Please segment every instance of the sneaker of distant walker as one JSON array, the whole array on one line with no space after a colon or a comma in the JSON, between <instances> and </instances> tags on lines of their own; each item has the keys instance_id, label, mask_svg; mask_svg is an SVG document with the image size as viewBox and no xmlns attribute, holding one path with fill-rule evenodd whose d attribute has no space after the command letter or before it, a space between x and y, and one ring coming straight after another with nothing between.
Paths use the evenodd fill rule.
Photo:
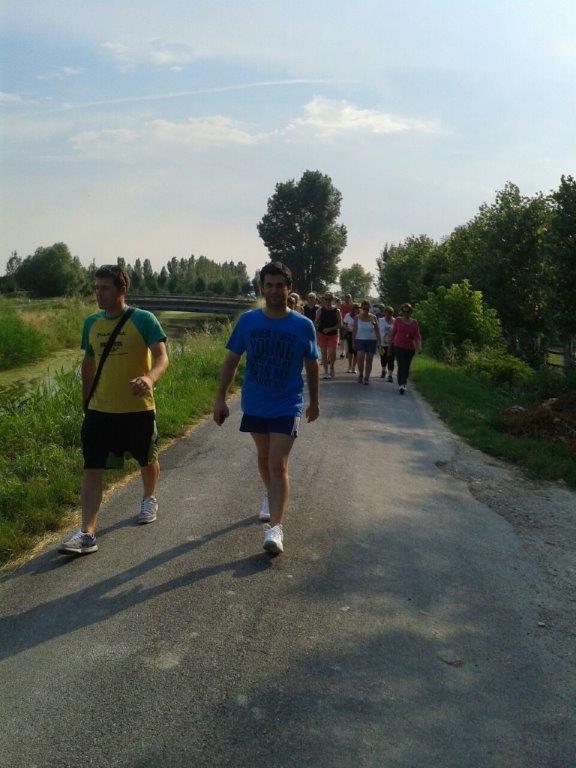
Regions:
<instances>
[{"instance_id":1,"label":"sneaker of distant walker","mask_svg":"<svg viewBox=\"0 0 576 768\"><path fill-rule=\"evenodd\" d=\"M88 554L98 550L95 535L83 532L82 530L79 530L73 534L71 538L63 542L58 549L58 552L63 554L82 555Z\"/></svg>"},{"instance_id":2,"label":"sneaker of distant walker","mask_svg":"<svg viewBox=\"0 0 576 768\"><path fill-rule=\"evenodd\" d=\"M393 379L392 374L389 374L387 378L387 382L393 383Z\"/></svg>"},{"instance_id":3,"label":"sneaker of distant walker","mask_svg":"<svg viewBox=\"0 0 576 768\"><path fill-rule=\"evenodd\" d=\"M157 500L155 496L149 496L142 500L140 507L140 511L137 520L139 524L146 524L154 522L157 518L158 506Z\"/></svg>"},{"instance_id":4,"label":"sneaker of distant walker","mask_svg":"<svg viewBox=\"0 0 576 768\"><path fill-rule=\"evenodd\" d=\"M258 517L261 522L268 522L270 519L270 515L268 498L267 493L263 498L260 509Z\"/></svg>"},{"instance_id":5,"label":"sneaker of distant walker","mask_svg":"<svg viewBox=\"0 0 576 768\"><path fill-rule=\"evenodd\" d=\"M280 524L273 526L266 524L264 530L263 548L270 554L279 554L283 552L283 534L282 525Z\"/></svg>"},{"instance_id":6,"label":"sneaker of distant walker","mask_svg":"<svg viewBox=\"0 0 576 768\"><path fill-rule=\"evenodd\" d=\"M404 395L405 393L405 386L403 385L399 387L399 393L400 395Z\"/></svg>"}]
</instances>

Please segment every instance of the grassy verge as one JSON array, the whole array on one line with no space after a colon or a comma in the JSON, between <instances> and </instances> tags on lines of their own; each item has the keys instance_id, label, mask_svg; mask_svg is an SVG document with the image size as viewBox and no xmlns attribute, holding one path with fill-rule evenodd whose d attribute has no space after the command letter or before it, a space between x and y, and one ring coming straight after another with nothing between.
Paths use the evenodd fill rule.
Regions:
<instances>
[{"instance_id":1,"label":"grassy verge","mask_svg":"<svg viewBox=\"0 0 576 768\"><path fill-rule=\"evenodd\" d=\"M494 456L521 465L533 479L557 480L562 479L570 486L576 489L576 456L566 448L556 444L528 438L521 438L505 433L500 415L502 409L514 405L528 405L535 401L533 389L515 390L505 387L497 387L481 380L474 379L459 367L450 366L426 356L418 356L413 360L412 375L418 390L454 432L462 437L474 447Z\"/></svg>"},{"instance_id":2,"label":"grassy verge","mask_svg":"<svg viewBox=\"0 0 576 768\"><path fill-rule=\"evenodd\" d=\"M80 383L73 372L58 376L56 392L42 386L34 389L23 403L0 401L0 565L30 550L44 534L59 530L70 518L77 505L82 471L82 459L79 438L82 416L80 405ZM156 393L159 432L164 441L183 434L196 418L209 412L216 386L218 372L223 356L227 329L216 333L193 336L178 350L171 349L171 365L158 386ZM110 472L104 475L109 485L137 468L137 464L130 459L124 472Z\"/></svg>"},{"instance_id":3,"label":"grassy verge","mask_svg":"<svg viewBox=\"0 0 576 768\"><path fill-rule=\"evenodd\" d=\"M16 300L0 299L0 370L5 370L43 359L54 351L78 346L78 340L83 320L94 308L93 302L86 303L76 299L59 299L47 301L33 301L25 303Z\"/></svg>"}]
</instances>

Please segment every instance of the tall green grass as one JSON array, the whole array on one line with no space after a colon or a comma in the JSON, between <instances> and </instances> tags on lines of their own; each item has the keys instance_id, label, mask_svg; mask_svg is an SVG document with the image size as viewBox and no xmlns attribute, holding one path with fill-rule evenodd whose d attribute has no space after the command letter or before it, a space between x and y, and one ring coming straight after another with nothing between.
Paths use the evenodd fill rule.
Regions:
<instances>
[{"instance_id":1,"label":"tall green grass","mask_svg":"<svg viewBox=\"0 0 576 768\"><path fill-rule=\"evenodd\" d=\"M45 533L56 531L69 520L78 503L83 463L79 438L82 419L80 382L74 373L65 373L58 376L55 390L42 385L32 389L24 400L19 389L5 394L0 403L0 565L31 549ZM170 352L170 367L155 389L160 437L164 440L182 435L196 418L210 411L214 395L228 328L215 333L192 336ZM124 472L109 472L105 476L109 483L136 469L138 465L130 459Z\"/></svg>"},{"instance_id":2,"label":"tall green grass","mask_svg":"<svg viewBox=\"0 0 576 768\"><path fill-rule=\"evenodd\" d=\"M56 350L77 346L81 334L84 317L93 309L92 305L73 299L60 299L45 303L30 302L25 304L4 300L0 302L0 370L5 370L41 360Z\"/></svg>"},{"instance_id":3,"label":"tall green grass","mask_svg":"<svg viewBox=\"0 0 576 768\"><path fill-rule=\"evenodd\" d=\"M562 479L570 486L576 488L576 455L561 445L529 438L522 438L506 433L501 414L502 410L513 405L530 405L536 401L543 388L545 392L558 391L562 388L561 379L546 373L541 377L535 376L521 388L499 387L485 379L472 376L459 366L451 366L424 355L415 357L412 369L412 376L419 391L454 432L464 438L473 446L489 454L515 463L525 469L530 476L536 479L557 480Z\"/></svg>"}]
</instances>

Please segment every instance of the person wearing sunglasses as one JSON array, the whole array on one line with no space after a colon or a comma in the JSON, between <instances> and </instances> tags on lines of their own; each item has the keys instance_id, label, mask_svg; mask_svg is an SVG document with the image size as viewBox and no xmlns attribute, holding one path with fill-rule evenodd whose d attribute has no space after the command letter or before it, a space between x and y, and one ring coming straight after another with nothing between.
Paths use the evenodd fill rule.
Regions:
<instances>
[{"instance_id":1,"label":"person wearing sunglasses","mask_svg":"<svg viewBox=\"0 0 576 768\"><path fill-rule=\"evenodd\" d=\"M399 387L399 394L404 395L406 390L409 373L412 360L416 351L421 352L421 336L418 322L411 317L412 307L410 303L407 302L401 305L401 315L394 320L391 336L391 338L397 365L397 380Z\"/></svg>"},{"instance_id":2,"label":"person wearing sunglasses","mask_svg":"<svg viewBox=\"0 0 576 768\"><path fill-rule=\"evenodd\" d=\"M81 367L83 403L85 412L81 434L84 469L81 493L82 527L59 546L59 553L70 555L85 555L96 551L98 547L95 534L98 514L102 498L102 481L104 469L122 468L125 452L130 454L139 462L143 486L143 495L137 520L141 525L156 521L158 506L155 491L159 473L155 411L153 388L168 366L165 334L154 314L144 310L128 307L125 300L130 281L124 269L116 264L98 268L94 275L94 288L99 309L87 317L84 323L81 346L85 354Z\"/></svg>"}]
</instances>

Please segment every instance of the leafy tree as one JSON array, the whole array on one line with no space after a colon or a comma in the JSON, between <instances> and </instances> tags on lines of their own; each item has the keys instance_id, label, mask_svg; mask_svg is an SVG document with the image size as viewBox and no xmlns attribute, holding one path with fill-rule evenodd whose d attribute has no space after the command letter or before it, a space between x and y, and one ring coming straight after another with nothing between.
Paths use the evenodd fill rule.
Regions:
<instances>
[{"instance_id":1,"label":"leafy tree","mask_svg":"<svg viewBox=\"0 0 576 768\"><path fill-rule=\"evenodd\" d=\"M447 348L453 347L459 352L470 346L480 349L489 346L496 346L503 341L501 333L501 325L495 310L487 306L480 291L472 290L469 281L465 280L458 284L453 284L448 288L442 285L415 306L415 316L421 324L423 338L427 348L434 355L441 356Z\"/></svg>"},{"instance_id":2,"label":"leafy tree","mask_svg":"<svg viewBox=\"0 0 576 768\"><path fill-rule=\"evenodd\" d=\"M2 292L7 293L16 291L18 287L16 274L22 263L22 258L17 253L17 251L12 251L7 263L5 276L0 278L0 288Z\"/></svg>"},{"instance_id":3,"label":"leafy tree","mask_svg":"<svg viewBox=\"0 0 576 768\"><path fill-rule=\"evenodd\" d=\"M161 292L165 292L167 288L168 282L168 272L166 266L163 266L160 272L158 279L158 285Z\"/></svg>"},{"instance_id":4,"label":"leafy tree","mask_svg":"<svg viewBox=\"0 0 576 768\"><path fill-rule=\"evenodd\" d=\"M535 361L542 355L541 340L547 329L550 275L548 262L543 244L543 236L547 229L550 211L548 201L541 193L531 197L523 196L516 185L508 183L503 190L497 193L495 202L492 206L482 205L472 227L477 230L477 247L470 277L499 313L511 351L522 351Z\"/></svg>"},{"instance_id":5,"label":"leafy tree","mask_svg":"<svg viewBox=\"0 0 576 768\"><path fill-rule=\"evenodd\" d=\"M257 226L259 234L267 248L272 260L280 260L291 269L295 288L301 292L312 290L323 290L337 279L340 256L346 245L347 239L346 226L336 223L340 215L342 195L333 185L330 177L319 172L307 170L297 183L293 180L277 184L274 195L268 199L267 212Z\"/></svg>"},{"instance_id":6,"label":"leafy tree","mask_svg":"<svg viewBox=\"0 0 576 768\"><path fill-rule=\"evenodd\" d=\"M428 291L438 285L439 278L437 265L438 259L437 251L439 246L429 237L425 235L407 237L403 242L397 245L385 245L377 261L377 268L378 272L376 284L380 296L383 301L396 306L406 301L415 302L425 297Z\"/></svg>"},{"instance_id":7,"label":"leafy tree","mask_svg":"<svg viewBox=\"0 0 576 768\"><path fill-rule=\"evenodd\" d=\"M347 268L341 270L339 279L342 293L350 293L353 297L357 297L361 299L369 295L371 286L374 279L373 275L365 270L360 264L356 263Z\"/></svg>"},{"instance_id":8,"label":"leafy tree","mask_svg":"<svg viewBox=\"0 0 576 768\"><path fill-rule=\"evenodd\" d=\"M563 343L566 370L574 365L572 354L576 329L576 180L571 176L562 176L560 186L551 196L551 215L546 240L546 244L552 270L553 282L553 299L551 312Z\"/></svg>"},{"instance_id":9,"label":"leafy tree","mask_svg":"<svg viewBox=\"0 0 576 768\"><path fill-rule=\"evenodd\" d=\"M130 281L131 285L130 285L132 292L137 292L143 289L144 285L144 276L142 264L138 257L135 262L129 273Z\"/></svg>"},{"instance_id":10,"label":"leafy tree","mask_svg":"<svg viewBox=\"0 0 576 768\"><path fill-rule=\"evenodd\" d=\"M51 246L38 248L33 255L27 256L14 273L18 285L38 297L69 296L77 294L85 283L85 271L77 257L73 258L67 246L63 243L57 243Z\"/></svg>"}]
</instances>

